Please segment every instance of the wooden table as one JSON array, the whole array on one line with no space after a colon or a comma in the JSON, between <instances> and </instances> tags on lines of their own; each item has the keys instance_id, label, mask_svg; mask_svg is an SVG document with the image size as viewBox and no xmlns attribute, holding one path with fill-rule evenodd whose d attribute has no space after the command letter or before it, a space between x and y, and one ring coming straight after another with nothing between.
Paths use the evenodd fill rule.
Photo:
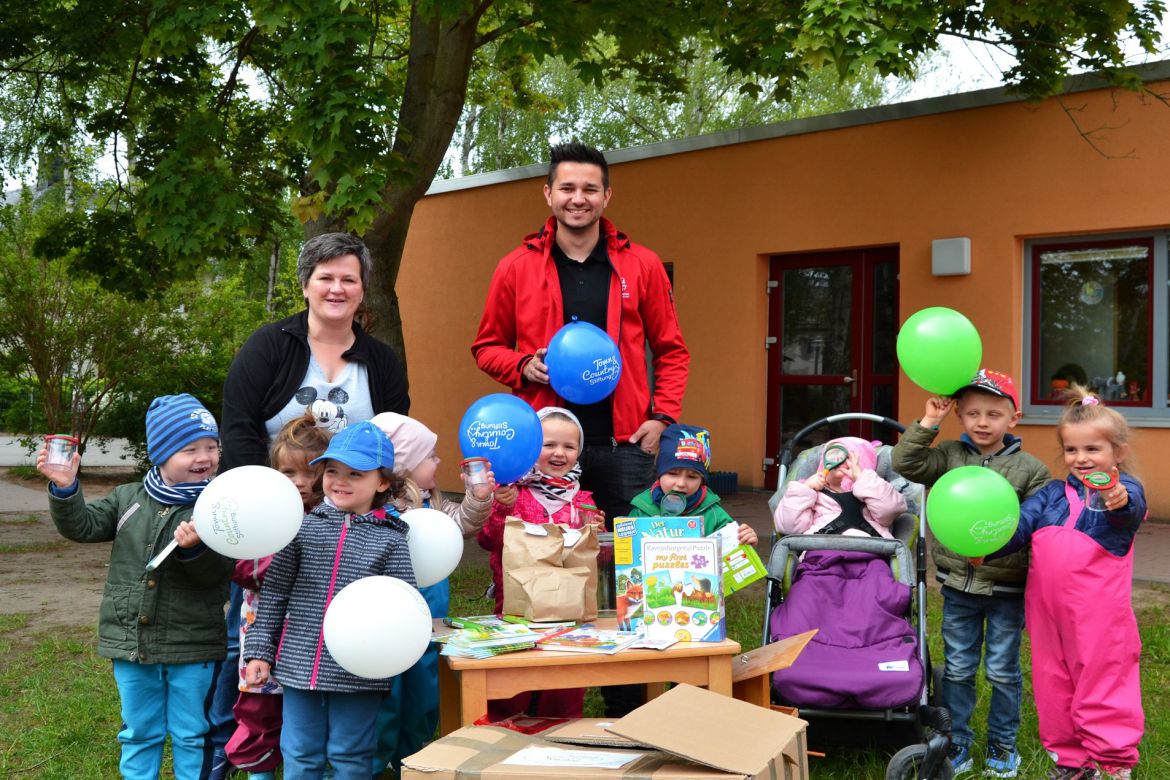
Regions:
<instances>
[{"instance_id":1,"label":"wooden table","mask_svg":"<svg viewBox=\"0 0 1170 780\"><path fill-rule=\"evenodd\" d=\"M509 698L523 691L645 683L647 699L665 692L665 682L690 683L730 697L732 693L732 659L740 650L740 645L732 639L714 643L692 642L678 643L665 650L627 649L612 655L555 651L532 650L509 653L485 659L476 659L441 656L439 667L440 707L440 734L445 735L464 725L469 725L486 713L488 700ZM598 620L598 627L607 627L604 620Z\"/></svg>"}]
</instances>

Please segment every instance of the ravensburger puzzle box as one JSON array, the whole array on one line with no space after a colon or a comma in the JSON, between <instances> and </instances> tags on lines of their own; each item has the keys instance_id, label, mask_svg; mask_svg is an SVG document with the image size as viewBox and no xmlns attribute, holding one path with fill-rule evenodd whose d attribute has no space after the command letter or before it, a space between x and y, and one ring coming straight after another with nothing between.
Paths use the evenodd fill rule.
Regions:
<instances>
[{"instance_id":1,"label":"ravensburger puzzle box","mask_svg":"<svg viewBox=\"0 0 1170 780\"><path fill-rule=\"evenodd\" d=\"M648 639L675 639L679 641L717 642L727 638L723 596L720 544L719 538L708 537L692 539L662 539L646 538L642 540L642 558L645 582L644 632Z\"/></svg>"}]
</instances>

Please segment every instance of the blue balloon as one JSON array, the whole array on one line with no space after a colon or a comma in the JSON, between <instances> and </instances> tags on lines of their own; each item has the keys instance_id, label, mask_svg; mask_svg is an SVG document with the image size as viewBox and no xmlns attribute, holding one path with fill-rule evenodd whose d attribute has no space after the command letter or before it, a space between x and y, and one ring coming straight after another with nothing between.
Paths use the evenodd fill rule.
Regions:
<instances>
[{"instance_id":1,"label":"blue balloon","mask_svg":"<svg viewBox=\"0 0 1170 780\"><path fill-rule=\"evenodd\" d=\"M459 431L461 450L465 458L482 457L489 461L497 483L502 485L514 482L527 473L536 463L543 445L543 435L540 421L532 407L522 400L512 395L497 393L482 397L471 405L462 418Z\"/></svg>"},{"instance_id":2,"label":"blue balloon","mask_svg":"<svg viewBox=\"0 0 1170 780\"><path fill-rule=\"evenodd\" d=\"M581 321L573 321L560 328L551 340L544 360L548 366L550 384L560 397L577 404L595 403L608 397L617 387L622 369L621 357L617 346L608 334L593 324Z\"/></svg>"}]
</instances>

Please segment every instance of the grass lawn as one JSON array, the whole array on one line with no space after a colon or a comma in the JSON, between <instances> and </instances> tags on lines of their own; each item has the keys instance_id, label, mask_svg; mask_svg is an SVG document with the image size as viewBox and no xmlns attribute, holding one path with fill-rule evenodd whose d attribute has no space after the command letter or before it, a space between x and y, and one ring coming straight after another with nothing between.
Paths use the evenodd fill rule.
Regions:
<instances>
[{"instance_id":1,"label":"grass lawn","mask_svg":"<svg viewBox=\"0 0 1170 780\"><path fill-rule=\"evenodd\" d=\"M108 660L96 657L94 629L78 628L47 634L29 634L27 615L0 615L0 656L6 661L0 668L0 778L93 778L117 778L118 699ZM1163 607L1139 609L1138 616L1144 646L1142 663L1146 732L1137 776L1143 778L1170 778L1170 634L1170 609ZM830 749L828 757L810 759L813 780L860 780L883 777L888 754L878 751ZM729 632L747 650L759 645L762 619L763 588L757 585L728 599ZM452 577L452 614L480 614L490 611L491 603L481 598L489 578L486 567L468 567ZM1041 778L1049 765L1036 737L1036 722L1028 678L1029 653L1024 649L1025 705L1019 745L1025 761L1021 778ZM932 589L929 604L929 631L934 659L942 659L939 633L941 597ZM602 716L600 696L592 690L586 704L588 716ZM980 680L980 707L974 723L983 724L989 692Z\"/></svg>"}]
</instances>

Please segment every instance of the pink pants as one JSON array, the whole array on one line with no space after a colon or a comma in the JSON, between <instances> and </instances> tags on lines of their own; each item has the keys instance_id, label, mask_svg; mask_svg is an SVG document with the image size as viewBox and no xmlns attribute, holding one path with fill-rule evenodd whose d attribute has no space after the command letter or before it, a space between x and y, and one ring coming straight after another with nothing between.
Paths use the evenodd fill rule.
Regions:
<instances>
[{"instance_id":1,"label":"pink pants","mask_svg":"<svg viewBox=\"0 0 1170 780\"><path fill-rule=\"evenodd\" d=\"M1080 513L1079 501L1070 504L1071 518L1061 526L1044 527L1033 533L1030 569L1026 592L1026 625L1032 642L1032 671L1041 742L1061 766L1084 767L1096 762L1107 768L1135 767L1139 756L1137 748L1144 731L1139 664L1141 644L1132 605L1132 548L1123 559L1110 554L1089 536L1075 529L1075 519Z\"/></svg>"}]
</instances>

